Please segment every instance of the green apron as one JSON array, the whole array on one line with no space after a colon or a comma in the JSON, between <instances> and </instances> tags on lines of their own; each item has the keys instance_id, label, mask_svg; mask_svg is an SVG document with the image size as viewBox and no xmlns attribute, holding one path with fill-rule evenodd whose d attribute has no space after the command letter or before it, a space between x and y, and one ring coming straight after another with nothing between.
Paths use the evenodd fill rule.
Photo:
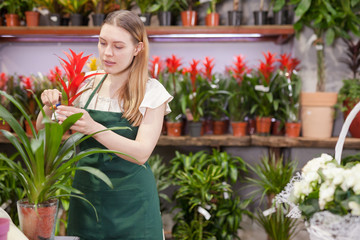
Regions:
<instances>
[{"instance_id":1,"label":"green apron","mask_svg":"<svg viewBox=\"0 0 360 240\"><path fill-rule=\"evenodd\" d=\"M77 171L74 178L73 187L81 191L96 209L98 216L97 220L94 210L86 201L72 197L70 200L70 205L68 223L68 235L73 236L78 236L82 240L108 240L112 239L123 240L128 240L132 239L141 240L159 240L163 239L163 233L158 194L155 179L150 167L147 162L142 166L132 163L121 158L114 154L94 154L79 161L78 166L89 166L97 168L104 172L112 181L114 188L110 188L103 182L93 175L84 171ZM133 140L136 138L138 127L133 127L120 113L92 110L86 109L94 95L106 77L106 74L89 98L84 108L88 111L90 115L93 119L106 127L116 127L121 126L130 127L132 130L117 130L116 133L120 135ZM90 138L80 145L80 150L96 147L101 148L106 148L94 139Z\"/></svg>"}]
</instances>

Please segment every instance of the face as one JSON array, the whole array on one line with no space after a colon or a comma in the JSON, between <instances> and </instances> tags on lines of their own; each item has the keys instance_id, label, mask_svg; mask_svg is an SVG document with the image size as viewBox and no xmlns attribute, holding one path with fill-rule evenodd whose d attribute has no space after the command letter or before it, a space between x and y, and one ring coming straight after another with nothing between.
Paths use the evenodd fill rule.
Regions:
<instances>
[{"instance_id":1,"label":"face","mask_svg":"<svg viewBox=\"0 0 360 240\"><path fill-rule=\"evenodd\" d=\"M104 24L101 29L99 38L98 47L99 55L104 71L110 74L118 74L124 72L132 62L134 56L138 54L140 50L141 44L134 44L132 37L129 32L122 28L108 24Z\"/></svg>"}]
</instances>

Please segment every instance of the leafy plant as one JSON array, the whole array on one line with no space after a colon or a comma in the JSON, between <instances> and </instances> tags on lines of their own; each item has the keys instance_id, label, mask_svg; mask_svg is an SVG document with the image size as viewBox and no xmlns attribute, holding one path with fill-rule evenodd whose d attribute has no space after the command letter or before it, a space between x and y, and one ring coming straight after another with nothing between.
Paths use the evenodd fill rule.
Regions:
<instances>
[{"instance_id":1,"label":"leafy plant","mask_svg":"<svg viewBox=\"0 0 360 240\"><path fill-rule=\"evenodd\" d=\"M25 111L23 107L13 97L0 90L1 95L9 99L21 112L23 116L30 125L33 133L33 138L29 139L22 127L19 123L5 107L0 105L0 117L10 124L17 136L7 131L1 130L4 135L16 149L24 165L19 164L12 158L7 157L2 152L0 155L0 160L6 163L7 167L1 167L1 171L7 171L12 172L16 175L25 191L25 195L29 202L35 204L42 203L57 196L56 194L57 190L62 189L68 193L81 194L79 191L71 187L66 186L66 182L71 173L76 170L86 171L96 176L105 182L108 186L112 186L110 179L103 173L97 169L90 167L78 167L74 165L82 158L95 153L118 153L114 151L93 148L77 153L75 148L81 143L95 134L85 136L79 132L72 135L64 141L63 137L65 133L82 115L82 113L75 114L67 118L62 124L49 120L42 109L45 127L37 133L30 120L30 116ZM76 197L87 200L79 195L73 195ZM38 105L41 105L38 99L35 97Z\"/></svg>"},{"instance_id":2,"label":"leafy plant","mask_svg":"<svg viewBox=\"0 0 360 240\"><path fill-rule=\"evenodd\" d=\"M143 14L149 12L150 12L150 10L153 5L156 1L154 0L135 0L136 2L136 3L140 9L140 12Z\"/></svg>"},{"instance_id":3,"label":"leafy plant","mask_svg":"<svg viewBox=\"0 0 360 240\"><path fill-rule=\"evenodd\" d=\"M65 12L72 14L81 13L81 12L87 1L88 0L58 0L58 1L62 7L63 6Z\"/></svg>"},{"instance_id":4,"label":"leafy plant","mask_svg":"<svg viewBox=\"0 0 360 240\"><path fill-rule=\"evenodd\" d=\"M91 0L92 5L94 13L97 14L103 13L104 11L104 0Z\"/></svg>"},{"instance_id":5,"label":"leafy plant","mask_svg":"<svg viewBox=\"0 0 360 240\"><path fill-rule=\"evenodd\" d=\"M42 7L44 7L50 11L52 13L56 13L58 10L58 4L56 0L34 0L37 4L38 5Z\"/></svg>"},{"instance_id":6,"label":"leafy plant","mask_svg":"<svg viewBox=\"0 0 360 240\"><path fill-rule=\"evenodd\" d=\"M193 11L193 8L198 5L200 4L199 0L181 0L181 3L180 8L184 10Z\"/></svg>"},{"instance_id":7,"label":"leafy plant","mask_svg":"<svg viewBox=\"0 0 360 240\"><path fill-rule=\"evenodd\" d=\"M360 7L360 1L357 0L353 1L348 0L344 1L322 0L324 1L312 0L291 0L289 4L295 7L296 22L295 22L294 27L297 37L304 28L306 26L312 29L316 36L316 39L313 44L316 45L317 65L317 91L321 92L325 91L326 80L325 75L325 66L324 62L325 60L324 45L325 41L329 45L331 45L337 37L349 38L351 32L352 33L360 37L360 31L358 27L360 23L360 17L358 14Z\"/></svg>"},{"instance_id":8,"label":"leafy plant","mask_svg":"<svg viewBox=\"0 0 360 240\"><path fill-rule=\"evenodd\" d=\"M155 0L155 3L149 8L149 12L163 12L172 11L179 8L179 4L178 1L168 0Z\"/></svg>"},{"instance_id":9,"label":"leafy plant","mask_svg":"<svg viewBox=\"0 0 360 240\"><path fill-rule=\"evenodd\" d=\"M20 18L21 16L22 18L23 14L21 10L22 6L22 0L9 0L5 1L2 1L0 4L0 9L5 8L8 14L18 14Z\"/></svg>"}]
</instances>

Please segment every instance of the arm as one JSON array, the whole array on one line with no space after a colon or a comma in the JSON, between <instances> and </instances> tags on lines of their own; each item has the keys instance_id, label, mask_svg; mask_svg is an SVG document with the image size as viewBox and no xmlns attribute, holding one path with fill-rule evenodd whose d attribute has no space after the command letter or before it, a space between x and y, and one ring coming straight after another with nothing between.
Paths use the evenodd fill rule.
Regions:
<instances>
[{"instance_id":1,"label":"arm","mask_svg":"<svg viewBox=\"0 0 360 240\"><path fill-rule=\"evenodd\" d=\"M141 165L147 161L154 149L156 145L160 135L163 123L163 118L165 110L165 103L154 109L147 109L144 117L140 125L136 139L132 140L121 136L111 131L107 131L96 134L92 137L109 149L118 151L133 157L134 159L119 154L119 156L131 162ZM85 110L66 106L59 106L57 112L63 115L68 116L78 112L83 112L84 114L82 118L75 123L71 129L85 134L89 134L106 129L104 126L94 121ZM65 118L59 117L61 123Z\"/></svg>"}]
</instances>

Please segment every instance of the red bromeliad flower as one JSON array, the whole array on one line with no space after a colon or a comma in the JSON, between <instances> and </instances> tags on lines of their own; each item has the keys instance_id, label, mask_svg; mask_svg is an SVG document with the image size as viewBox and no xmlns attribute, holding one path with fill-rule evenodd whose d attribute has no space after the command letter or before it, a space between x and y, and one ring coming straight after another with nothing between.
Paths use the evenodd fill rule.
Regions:
<instances>
[{"instance_id":1,"label":"red bromeliad flower","mask_svg":"<svg viewBox=\"0 0 360 240\"><path fill-rule=\"evenodd\" d=\"M62 72L60 68L57 66L55 66L54 70L50 70L50 75L49 73L48 79L53 83L57 82L58 80L59 82L59 77L63 76L62 75Z\"/></svg>"},{"instance_id":2,"label":"red bromeliad flower","mask_svg":"<svg viewBox=\"0 0 360 240\"><path fill-rule=\"evenodd\" d=\"M293 72L300 63L300 62L301 61L296 58L291 58L290 54L281 54L279 59L276 60L281 63L280 68L283 71L285 71L290 74Z\"/></svg>"},{"instance_id":3,"label":"red bromeliad flower","mask_svg":"<svg viewBox=\"0 0 360 240\"><path fill-rule=\"evenodd\" d=\"M188 68L184 68L183 71L184 74L188 73L190 74L190 78L192 83L193 91L194 93L196 90L196 79L199 72L197 65L199 64L200 60L197 60L193 59L191 63L190 61L190 67Z\"/></svg>"},{"instance_id":4,"label":"red bromeliad flower","mask_svg":"<svg viewBox=\"0 0 360 240\"><path fill-rule=\"evenodd\" d=\"M73 101L79 96L87 89L77 93L79 86L87 79L96 75L102 74L104 73L96 73L85 76L82 70L86 62L91 55L86 56L82 58L83 52L77 54L70 49L69 49L72 55L68 54L69 53L64 52L67 57L69 61L64 60L63 58L59 57L63 62L61 64L65 71L67 79L67 83L60 75L58 79L63 87L63 91L66 96L63 95L62 99L64 104L68 105L72 105Z\"/></svg>"},{"instance_id":5,"label":"red bromeliad flower","mask_svg":"<svg viewBox=\"0 0 360 240\"><path fill-rule=\"evenodd\" d=\"M172 74L177 72L179 67L181 66L181 59L176 57L174 54L173 54L171 58L166 58L166 67L167 65L168 72Z\"/></svg>"},{"instance_id":6,"label":"red bromeliad flower","mask_svg":"<svg viewBox=\"0 0 360 240\"><path fill-rule=\"evenodd\" d=\"M149 69L151 77L157 79L158 79L160 72L163 71L163 63L160 58L159 56L153 56L153 58L154 59L150 60L150 69Z\"/></svg>"},{"instance_id":7,"label":"red bromeliad flower","mask_svg":"<svg viewBox=\"0 0 360 240\"><path fill-rule=\"evenodd\" d=\"M246 58L242 55L239 55L234 57L235 61L233 61L234 66L229 67L229 69L232 73L232 75L236 80L239 83L241 83L243 79L243 77L245 73L249 73L251 71L246 64L245 59Z\"/></svg>"},{"instance_id":8,"label":"red bromeliad flower","mask_svg":"<svg viewBox=\"0 0 360 240\"><path fill-rule=\"evenodd\" d=\"M275 55L277 54L271 54L269 51L267 54L263 53L263 54L265 58L265 62L264 62L260 60L260 65L258 69L262 74L263 75L266 82L269 83L271 78L271 74L272 74L275 68L274 63L275 65L276 60Z\"/></svg>"},{"instance_id":9,"label":"red bromeliad flower","mask_svg":"<svg viewBox=\"0 0 360 240\"><path fill-rule=\"evenodd\" d=\"M214 62L213 64L214 58L205 57L205 61L204 59L203 64L205 68L206 69L202 70L202 71L204 75L207 79L209 81L213 80L212 79L212 71L214 67Z\"/></svg>"},{"instance_id":10,"label":"red bromeliad flower","mask_svg":"<svg viewBox=\"0 0 360 240\"><path fill-rule=\"evenodd\" d=\"M8 75L7 77L6 73L2 72L0 74L0 90L5 90L7 82L8 82Z\"/></svg>"},{"instance_id":11,"label":"red bromeliad flower","mask_svg":"<svg viewBox=\"0 0 360 240\"><path fill-rule=\"evenodd\" d=\"M34 80L32 78L23 76L19 76L21 82L20 82L23 89L24 89L28 92L27 93L28 98L31 97L32 93L30 92L33 91L34 93L35 89ZM32 90L30 91L27 90Z\"/></svg>"}]
</instances>

